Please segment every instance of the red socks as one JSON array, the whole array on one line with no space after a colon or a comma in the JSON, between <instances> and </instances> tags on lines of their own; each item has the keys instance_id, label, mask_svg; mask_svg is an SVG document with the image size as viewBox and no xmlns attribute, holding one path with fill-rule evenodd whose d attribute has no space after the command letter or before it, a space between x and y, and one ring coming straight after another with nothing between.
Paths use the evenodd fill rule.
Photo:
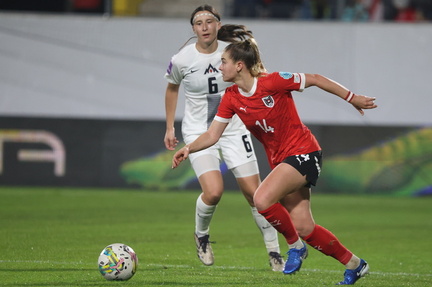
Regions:
<instances>
[{"instance_id":1,"label":"red socks","mask_svg":"<svg viewBox=\"0 0 432 287\"><path fill-rule=\"evenodd\" d=\"M299 238L298 234L293 224L290 216L288 212L284 206L279 203L275 203L267 209L263 211L259 211L260 214L264 216L269 223L279 232L284 236L288 244L294 244Z\"/></svg>"},{"instance_id":2,"label":"red socks","mask_svg":"<svg viewBox=\"0 0 432 287\"><path fill-rule=\"evenodd\" d=\"M326 255L334 258L345 265L349 262L353 254L344 246L342 244L334 234L320 225L315 225L315 227L311 234L302 238L307 243L314 248ZM298 234L292 222L290 215L284 206L280 203L276 203L265 210L260 212L273 227L284 236L288 244L291 245L295 243L299 238Z\"/></svg>"},{"instance_id":3,"label":"red socks","mask_svg":"<svg viewBox=\"0 0 432 287\"><path fill-rule=\"evenodd\" d=\"M340 262L345 265L349 262L353 254L345 247L341 243L334 234L333 234L328 230L321 226L315 225L313 232L307 236L303 238L306 242L314 248L326 255L332 257L336 259Z\"/></svg>"}]
</instances>

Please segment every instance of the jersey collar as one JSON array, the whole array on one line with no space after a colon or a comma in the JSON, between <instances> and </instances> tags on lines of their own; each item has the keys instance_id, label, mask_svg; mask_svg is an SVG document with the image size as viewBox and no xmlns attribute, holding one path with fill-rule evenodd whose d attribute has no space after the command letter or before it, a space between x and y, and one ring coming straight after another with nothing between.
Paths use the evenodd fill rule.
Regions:
<instances>
[{"instance_id":1,"label":"jersey collar","mask_svg":"<svg viewBox=\"0 0 432 287\"><path fill-rule=\"evenodd\" d=\"M238 86L239 93L244 96L247 97L251 97L255 92L257 88L257 82L258 80L255 76L254 81L254 83L250 91L249 92L245 92L241 89Z\"/></svg>"}]
</instances>

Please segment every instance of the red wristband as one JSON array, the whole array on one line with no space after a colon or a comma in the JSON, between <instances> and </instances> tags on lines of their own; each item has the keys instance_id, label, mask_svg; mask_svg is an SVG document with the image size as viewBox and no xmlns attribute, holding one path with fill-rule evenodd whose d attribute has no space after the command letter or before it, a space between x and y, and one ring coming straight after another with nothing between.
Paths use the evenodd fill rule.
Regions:
<instances>
[{"instance_id":1,"label":"red wristband","mask_svg":"<svg viewBox=\"0 0 432 287\"><path fill-rule=\"evenodd\" d=\"M349 90L345 98L345 99L347 102L351 102L355 95L355 94L350 91Z\"/></svg>"}]
</instances>

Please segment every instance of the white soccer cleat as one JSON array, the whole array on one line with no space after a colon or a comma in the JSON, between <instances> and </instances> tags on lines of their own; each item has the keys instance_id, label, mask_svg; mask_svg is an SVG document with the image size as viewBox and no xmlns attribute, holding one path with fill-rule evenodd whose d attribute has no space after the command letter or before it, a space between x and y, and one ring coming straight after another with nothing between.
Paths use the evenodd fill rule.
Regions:
<instances>
[{"instance_id":1,"label":"white soccer cleat","mask_svg":"<svg viewBox=\"0 0 432 287\"><path fill-rule=\"evenodd\" d=\"M211 243L209 240L209 235L206 235L202 237L198 238L196 234L194 235L197 248L197 255L200 260L204 265L209 266L214 264L214 255L211 247Z\"/></svg>"},{"instance_id":2,"label":"white soccer cleat","mask_svg":"<svg viewBox=\"0 0 432 287\"><path fill-rule=\"evenodd\" d=\"M278 272L283 272L285 263L283 257L277 252L270 252L269 255L269 263L273 271Z\"/></svg>"}]
</instances>

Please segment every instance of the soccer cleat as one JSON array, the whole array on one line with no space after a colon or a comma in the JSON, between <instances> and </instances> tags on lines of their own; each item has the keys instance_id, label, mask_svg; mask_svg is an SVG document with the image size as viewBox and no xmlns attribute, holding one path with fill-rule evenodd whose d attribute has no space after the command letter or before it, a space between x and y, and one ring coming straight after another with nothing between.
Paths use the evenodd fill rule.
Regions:
<instances>
[{"instance_id":1,"label":"soccer cleat","mask_svg":"<svg viewBox=\"0 0 432 287\"><path fill-rule=\"evenodd\" d=\"M344 281L342 281L335 285L352 285L359 279L369 273L369 266L367 262L365 260L361 259L359 267L353 270L347 268L344 274Z\"/></svg>"},{"instance_id":2,"label":"soccer cleat","mask_svg":"<svg viewBox=\"0 0 432 287\"><path fill-rule=\"evenodd\" d=\"M280 272L284 270L284 265L285 263L283 257L277 252L270 252L269 255L269 262L272 269L274 271Z\"/></svg>"},{"instance_id":3,"label":"soccer cleat","mask_svg":"<svg viewBox=\"0 0 432 287\"><path fill-rule=\"evenodd\" d=\"M196 234L195 235L195 240L197 248L197 255L200 260L203 264L208 266L214 264L214 257L213 253L209 239L209 235L206 235L202 237L198 238Z\"/></svg>"},{"instance_id":4,"label":"soccer cleat","mask_svg":"<svg viewBox=\"0 0 432 287\"><path fill-rule=\"evenodd\" d=\"M290 249L287 253L288 257L286 263L285 262L285 267L283 271L284 274L292 274L300 270L303 260L307 258L308 254L308 251L306 246L303 242L304 247L300 249L296 249L294 248Z\"/></svg>"}]
</instances>

